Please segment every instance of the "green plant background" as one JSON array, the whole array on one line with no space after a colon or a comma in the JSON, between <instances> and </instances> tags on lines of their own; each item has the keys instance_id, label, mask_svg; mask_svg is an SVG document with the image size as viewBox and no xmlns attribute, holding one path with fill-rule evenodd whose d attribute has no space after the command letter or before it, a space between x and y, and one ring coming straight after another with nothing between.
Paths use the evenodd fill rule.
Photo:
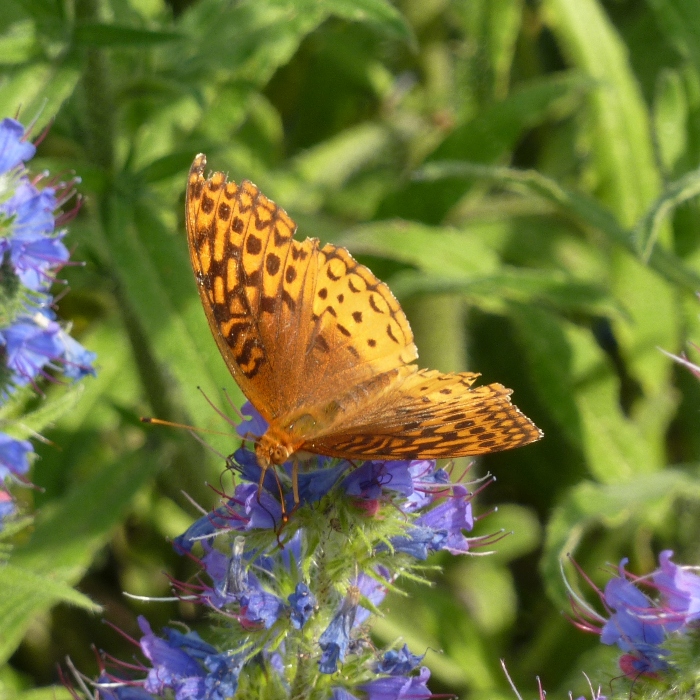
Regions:
<instances>
[{"instance_id":1,"label":"green plant background","mask_svg":"<svg viewBox=\"0 0 700 700\"><path fill-rule=\"evenodd\" d=\"M138 416L151 415L231 433L199 392L225 408L224 387L237 404L242 400L211 338L190 271L184 234L184 188L187 168L198 151L234 179L250 178L295 218L302 234L342 243L390 285L410 315L424 367L475 370L514 389L515 403L545 431L545 440L526 448L481 459L471 473L493 472L498 479L478 501L482 513L498 506L477 531L510 531L490 558L435 558L443 568L430 589L406 585L410 598L392 597L373 631L379 643L403 637L432 667L432 692L493 700L514 697L499 666L502 657L524 697L535 695L537 674L551 694L585 693L584 670L603 684L618 674L615 651L577 631L561 613L569 609L559 567L570 551L600 585L607 579L602 567L629 555L633 572L650 571L660 548L672 547L679 562L700 564L699 512L700 384L658 350L679 351L700 334L700 212L695 196L700 190L700 10L697 0L401 0L4 0L0 18L0 116L39 117L34 133L53 122L31 168L80 174L86 201L67 238L82 266L63 271L71 289L59 307L81 341L99 354L98 376L77 389L50 387L45 400L23 403L24 427L43 430L32 479L42 490L22 493L27 510L37 509L35 526L19 535L9 564L0 569L0 698L65 698L65 691L39 687L57 682L56 666L67 654L88 674L97 670L91 644L130 660L133 648L103 620L136 635L135 615L145 612L155 627L180 618L207 637L206 615L186 603L139 603L121 595L169 596L168 574L184 580L195 572L168 544L198 513L181 492L207 507L216 501L223 461L185 433L142 426ZM237 444L230 434L206 439L224 455Z\"/></svg>"}]
</instances>

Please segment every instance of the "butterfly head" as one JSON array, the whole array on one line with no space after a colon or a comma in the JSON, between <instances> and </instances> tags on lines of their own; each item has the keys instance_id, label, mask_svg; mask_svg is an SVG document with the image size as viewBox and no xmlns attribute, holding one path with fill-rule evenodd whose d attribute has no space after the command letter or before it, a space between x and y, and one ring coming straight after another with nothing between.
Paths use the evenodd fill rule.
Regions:
<instances>
[{"instance_id":1,"label":"butterfly head","mask_svg":"<svg viewBox=\"0 0 700 700\"><path fill-rule=\"evenodd\" d=\"M282 465L287 461L294 451L291 447L285 444L278 436L274 435L268 430L260 439L255 447L256 456L259 464L263 469L267 469L272 465Z\"/></svg>"}]
</instances>

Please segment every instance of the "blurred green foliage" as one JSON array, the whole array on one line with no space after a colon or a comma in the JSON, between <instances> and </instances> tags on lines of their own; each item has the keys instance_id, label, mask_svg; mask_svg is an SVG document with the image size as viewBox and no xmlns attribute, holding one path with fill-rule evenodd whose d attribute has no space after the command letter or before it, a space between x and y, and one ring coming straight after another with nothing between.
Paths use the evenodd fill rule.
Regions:
<instances>
[{"instance_id":1,"label":"blurred green foliage","mask_svg":"<svg viewBox=\"0 0 700 700\"><path fill-rule=\"evenodd\" d=\"M550 692L585 691L581 670L603 683L616 674L614 651L575 630L560 614L568 606L559 568L569 551L601 583L601 565L630 555L632 571L650 571L659 548L673 547L678 562L699 563L700 385L657 349L679 352L688 338L700 339L696 293L700 285L700 107L700 5L694 0L402 0L394 5L385 0L3 0L0 16L0 115L39 116L34 133L52 123L33 165L58 173L73 170L82 177L86 201L67 238L86 265L63 272L71 287L60 308L86 346L99 353L99 373L62 418L46 428L31 480L43 488L26 499L38 518L0 573L0 697L61 698L63 690L33 688L56 682L56 665L67 653L88 674L96 670L91 643L129 660L133 649L100 618L134 634L136 614L146 611L155 628L169 619L182 619L206 636L206 615L185 603L142 604L120 594L169 595L168 575L186 580L196 569L172 553L166 539L180 533L197 513L180 491L208 507L216 501L223 461L186 434L142 426L137 417L151 415L231 433L199 391L225 408L224 387L236 404L242 400L210 336L187 259L183 214L185 175L195 153L207 152L210 166L255 182L297 220L304 234L342 243L393 287L413 323L423 365L445 370L474 369L515 389L515 401L547 434L536 446L481 459L474 472L492 471L499 479L480 500L483 510L502 504L479 529L511 531L491 558L443 558L432 590L407 586L411 598L394 597L374 633L384 641L402 636L418 654L428 647L433 691L491 700L513 697L498 664L502 657L525 698L534 694L536 673ZM222 455L232 451L236 440L228 435L206 438Z\"/></svg>"}]
</instances>

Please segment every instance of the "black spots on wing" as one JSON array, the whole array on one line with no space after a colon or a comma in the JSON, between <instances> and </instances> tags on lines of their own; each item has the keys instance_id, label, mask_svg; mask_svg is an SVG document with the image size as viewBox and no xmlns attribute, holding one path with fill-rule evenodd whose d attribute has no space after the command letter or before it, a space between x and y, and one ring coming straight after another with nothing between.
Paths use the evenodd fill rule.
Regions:
<instances>
[{"instance_id":1,"label":"black spots on wing","mask_svg":"<svg viewBox=\"0 0 700 700\"><path fill-rule=\"evenodd\" d=\"M369 298L369 303L371 308L377 313L383 313L383 312L377 305L374 299L374 295L370 293Z\"/></svg>"},{"instance_id":2,"label":"black spots on wing","mask_svg":"<svg viewBox=\"0 0 700 700\"><path fill-rule=\"evenodd\" d=\"M286 268L285 275L285 279L288 284L293 283L296 278L297 274L295 267L290 265Z\"/></svg>"},{"instance_id":3,"label":"black spots on wing","mask_svg":"<svg viewBox=\"0 0 700 700\"><path fill-rule=\"evenodd\" d=\"M353 285L352 277L348 277L348 288L354 293L358 293L363 290L359 288L355 287L354 283Z\"/></svg>"},{"instance_id":4,"label":"black spots on wing","mask_svg":"<svg viewBox=\"0 0 700 700\"><path fill-rule=\"evenodd\" d=\"M231 214L231 209L230 205L225 202L220 202L218 209L218 216L222 221L227 221Z\"/></svg>"},{"instance_id":5,"label":"black spots on wing","mask_svg":"<svg viewBox=\"0 0 700 700\"><path fill-rule=\"evenodd\" d=\"M326 312L327 312L332 316L335 318L337 318L337 313L333 307L329 305L329 306L326 307Z\"/></svg>"},{"instance_id":6,"label":"black spots on wing","mask_svg":"<svg viewBox=\"0 0 700 700\"><path fill-rule=\"evenodd\" d=\"M362 313L359 311L354 311L352 315L353 318L356 323L361 323L362 321Z\"/></svg>"},{"instance_id":7,"label":"black spots on wing","mask_svg":"<svg viewBox=\"0 0 700 700\"><path fill-rule=\"evenodd\" d=\"M347 349L355 358L356 359L360 359L360 355L358 351L352 346L348 344Z\"/></svg>"},{"instance_id":8,"label":"black spots on wing","mask_svg":"<svg viewBox=\"0 0 700 700\"><path fill-rule=\"evenodd\" d=\"M328 292L326 288L324 287L325 288L321 288L318 292L318 297L323 300L327 299Z\"/></svg>"},{"instance_id":9,"label":"black spots on wing","mask_svg":"<svg viewBox=\"0 0 700 700\"><path fill-rule=\"evenodd\" d=\"M280 258L274 253L269 253L266 257L266 270L268 274L272 276L276 275L279 271L281 264Z\"/></svg>"},{"instance_id":10,"label":"black spots on wing","mask_svg":"<svg viewBox=\"0 0 700 700\"><path fill-rule=\"evenodd\" d=\"M256 255L260 253L262 249L262 243L261 239L254 235L250 234L246 240L246 252L253 255Z\"/></svg>"},{"instance_id":11,"label":"black spots on wing","mask_svg":"<svg viewBox=\"0 0 700 700\"><path fill-rule=\"evenodd\" d=\"M196 200L200 198L202 193L203 183L200 179L190 184L190 197Z\"/></svg>"},{"instance_id":12,"label":"black spots on wing","mask_svg":"<svg viewBox=\"0 0 700 700\"><path fill-rule=\"evenodd\" d=\"M202 198L201 209L205 214L209 214L213 211L214 207L214 200L210 197L205 194Z\"/></svg>"},{"instance_id":13,"label":"black spots on wing","mask_svg":"<svg viewBox=\"0 0 700 700\"><path fill-rule=\"evenodd\" d=\"M388 324L386 330L387 334L392 341L398 344L399 340L394 336L391 326L391 324Z\"/></svg>"},{"instance_id":14,"label":"black spots on wing","mask_svg":"<svg viewBox=\"0 0 700 700\"><path fill-rule=\"evenodd\" d=\"M239 322L232 325L226 338L229 346L233 348L237 343L241 334L249 330L251 326L250 322Z\"/></svg>"},{"instance_id":15,"label":"black spots on wing","mask_svg":"<svg viewBox=\"0 0 700 700\"><path fill-rule=\"evenodd\" d=\"M338 329L344 336L349 337L352 335L350 331L342 325L338 323L336 325Z\"/></svg>"},{"instance_id":16,"label":"black spots on wing","mask_svg":"<svg viewBox=\"0 0 700 700\"><path fill-rule=\"evenodd\" d=\"M373 348L375 347L377 343L375 339L369 338L367 341L368 346Z\"/></svg>"},{"instance_id":17,"label":"black spots on wing","mask_svg":"<svg viewBox=\"0 0 700 700\"><path fill-rule=\"evenodd\" d=\"M448 388L443 388L445 389L441 389L439 393L441 394L448 395L452 394L452 389Z\"/></svg>"},{"instance_id":18,"label":"black spots on wing","mask_svg":"<svg viewBox=\"0 0 700 700\"><path fill-rule=\"evenodd\" d=\"M326 269L326 274L329 279L333 281L337 281L341 279L341 275L336 275L335 276L329 264Z\"/></svg>"},{"instance_id":19,"label":"black spots on wing","mask_svg":"<svg viewBox=\"0 0 700 700\"><path fill-rule=\"evenodd\" d=\"M243 219L237 216L232 219L231 227L234 232L239 234L243 232L245 227Z\"/></svg>"},{"instance_id":20,"label":"black spots on wing","mask_svg":"<svg viewBox=\"0 0 700 700\"><path fill-rule=\"evenodd\" d=\"M474 421L470 420L465 420L454 423L454 428L458 430L463 430L474 427Z\"/></svg>"},{"instance_id":21,"label":"black spots on wing","mask_svg":"<svg viewBox=\"0 0 700 700\"><path fill-rule=\"evenodd\" d=\"M341 294L338 294L337 297L338 303L342 304L344 301L344 296L341 292Z\"/></svg>"}]
</instances>

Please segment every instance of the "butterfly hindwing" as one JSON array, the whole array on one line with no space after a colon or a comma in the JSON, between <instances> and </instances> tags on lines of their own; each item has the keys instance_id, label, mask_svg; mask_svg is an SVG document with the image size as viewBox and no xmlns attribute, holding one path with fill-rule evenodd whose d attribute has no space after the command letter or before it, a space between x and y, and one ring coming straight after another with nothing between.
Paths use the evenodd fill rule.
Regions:
<instances>
[{"instance_id":1,"label":"butterfly hindwing","mask_svg":"<svg viewBox=\"0 0 700 700\"><path fill-rule=\"evenodd\" d=\"M472 384L478 375L467 373L442 374L434 370L421 370L397 380L391 390L384 393L362 413L355 416L328 434L310 439L303 449L333 456L358 459L395 459L400 458L421 459L444 458L483 454L513 448L533 442L541 437L539 429L510 402L511 391L498 383L472 388Z\"/></svg>"}]
</instances>

